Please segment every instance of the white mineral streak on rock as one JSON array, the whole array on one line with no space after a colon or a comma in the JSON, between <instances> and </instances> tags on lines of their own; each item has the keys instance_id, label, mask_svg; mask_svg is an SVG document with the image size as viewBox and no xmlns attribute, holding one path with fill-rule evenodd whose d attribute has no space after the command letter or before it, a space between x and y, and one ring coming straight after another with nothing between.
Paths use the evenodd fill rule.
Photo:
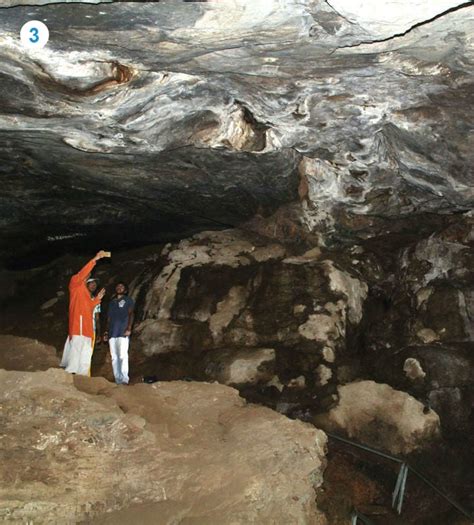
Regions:
<instances>
[{"instance_id":1,"label":"white mineral streak on rock","mask_svg":"<svg viewBox=\"0 0 474 525\"><path fill-rule=\"evenodd\" d=\"M434 1L426 0L332 0L328 2L338 13L367 30L373 39L382 39L391 37L397 34L403 33L415 25L428 20L449 9L464 4L464 0L438 0Z\"/></svg>"},{"instance_id":2,"label":"white mineral streak on rock","mask_svg":"<svg viewBox=\"0 0 474 525\"><path fill-rule=\"evenodd\" d=\"M234 150L239 151L252 150L251 144L256 138L256 133L252 126L244 119L244 110L240 107L235 107L229 111L221 114L221 117L219 129L215 131L203 142L208 144L211 147L229 147Z\"/></svg>"},{"instance_id":3,"label":"white mineral streak on rock","mask_svg":"<svg viewBox=\"0 0 474 525\"><path fill-rule=\"evenodd\" d=\"M204 41L217 33L229 38L229 31L233 38L245 37L251 31L261 31L270 30L281 38L297 38L308 31L313 20L305 8L305 4L296 0L287 0L283 3L279 0L255 0L251 2L244 0L220 0L216 2L210 2L207 7L207 11L199 19L193 28L198 35L199 40Z\"/></svg>"},{"instance_id":4,"label":"white mineral streak on rock","mask_svg":"<svg viewBox=\"0 0 474 525\"><path fill-rule=\"evenodd\" d=\"M15 523L67 523L90 522L130 523L141 522L141 516L161 516L166 508L166 522L193 521L197 515L203 523L233 524L238 523L299 523L322 525L327 522L316 504L316 490L322 483L325 464L326 435L310 425L289 419L269 409L246 404L236 390L219 384L178 382L118 387L102 378L74 377L59 370L29 373L0 371L0 402L2 406L3 456L0 466L0 514ZM17 450L27 450L29 454L18 454Z\"/></svg>"},{"instance_id":5,"label":"white mineral streak on rock","mask_svg":"<svg viewBox=\"0 0 474 525\"><path fill-rule=\"evenodd\" d=\"M460 244L444 241L433 236L428 239L422 241L417 244L414 255L419 261L426 261L431 263L431 270L423 275L423 282L425 286L432 281L441 278L447 278L449 271L456 267L456 257L462 252L468 248Z\"/></svg>"},{"instance_id":6,"label":"white mineral streak on rock","mask_svg":"<svg viewBox=\"0 0 474 525\"><path fill-rule=\"evenodd\" d=\"M249 291L245 286L233 286L230 290L227 296L217 304L216 312L209 318L209 326L214 339L217 342L221 339L222 332L241 311L245 306Z\"/></svg>"},{"instance_id":7,"label":"white mineral streak on rock","mask_svg":"<svg viewBox=\"0 0 474 525\"><path fill-rule=\"evenodd\" d=\"M429 328L421 328L417 333L417 337L424 343L431 343L436 341L440 339L437 333L433 330Z\"/></svg>"},{"instance_id":8,"label":"white mineral streak on rock","mask_svg":"<svg viewBox=\"0 0 474 525\"><path fill-rule=\"evenodd\" d=\"M228 364L223 368L222 373L223 383L228 385L251 384L255 384L263 382L268 382L269 376L273 376L273 372L275 357L275 349L261 349L239 352L233 356ZM266 365L268 370L261 369Z\"/></svg>"},{"instance_id":9,"label":"white mineral streak on rock","mask_svg":"<svg viewBox=\"0 0 474 525\"><path fill-rule=\"evenodd\" d=\"M44 48L40 53L36 61L41 67L43 71L50 79L63 85L69 87L82 90L89 89L106 80L112 78L115 73L115 64L111 54L107 52L101 54L92 62L90 52L82 51L54 51L48 48Z\"/></svg>"},{"instance_id":10,"label":"white mineral streak on rock","mask_svg":"<svg viewBox=\"0 0 474 525\"><path fill-rule=\"evenodd\" d=\"M301 335L307 339L322 342L329 344L340 334L337 319L333 316L322 314L311 314L306 322L299 326L298 330Z\"/></svg>"},{"instance_id":11,"label":"white mineral streak on rock","mask_svg":"<svg viewBox=\"0 0 474 525\"><path fill-rule=\"evenodd\" d=\"M325 361L329 363L333 363L335 360L335 353L333 348L329 347L324 347L323 350L323 357Z\"/></svg>"},{"instance_id":12,"label":"white mineral streak on rock","mask_svg":"<svg viewBox=\"0 0 474 525\"><path fill-rule=\"evenodd\" d=\"M310 230L317 230L320 225L331 226L334 222L331 212L335 200L344 200L345 197L342 185L339 180L340 176L333 165L323 160L304 157L299 166L301 176L306 178L308 189L308 198L302 202L303 210L303 217L307 225Z\"/></svg>"},{"instance_id":13,"label":"white mineral streak on rock","mask_svg":"<svg viewBox=\"0 0 474 525\"><path fill-rule=\"evenodd\" d=\"M330 286L331 290L344 294L347 299L348 316L350 323L358 324L362 318L363 310L363 304L367 296L368 290L367 284L351 276L347 273L340 270L335 267L332 261L326 260L324 263L327 269L327 274L329 278Z\"/></svg>"},{"instance_id":14,"label":"white mineral streak on rock","mask_svg":"<svg viewBox=\"0 0 474 525\"><path fill-rule=\"evenodd\" d=\"M408 378L412 380L423 379L426 375L420 363L417 359L413 358L407 358L404 363L403 370Z\"/></svg>"},{"instance_id":15,"label":"white mineral streak on rock","mask_svg":"<svg viewBox=\"0 0 474 525\"><path fill-rule=\"evenodd\" d=\"M428 446L431 441L439 437L440 431L440 421L438 415L432 410L425 414L421 403L406 393L396 390L385 384L379 384L372 381L359 381L338 387L339 399L339 404L324 415L317 418L316 422L328 430L346 432L348 437L375 447L380 447L394 454L406 454Z\"/></svg>"},{"instance_id":16,"label":"white mineral streak on rock","mask_svg":"<svg viewBox=\"0 0 474 525\"><path fill-rule=\"evenodd\" d=\"M323 386L327 384L331 378L333 374L331 369L326 366L322 364L318 366L316 370L316 374L317 382L319 386Z\"/></svg>"}]
</instances>

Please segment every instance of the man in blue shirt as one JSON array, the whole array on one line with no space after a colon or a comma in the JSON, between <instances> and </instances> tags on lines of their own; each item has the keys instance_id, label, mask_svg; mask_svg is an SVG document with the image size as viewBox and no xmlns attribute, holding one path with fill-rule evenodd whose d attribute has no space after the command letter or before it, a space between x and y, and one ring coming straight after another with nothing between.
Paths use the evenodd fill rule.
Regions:
<instances>
[{"instance_id":1,"label":"man in blue shirt","mask_svg":"<svg viewBox=\"0 0 474 525\"><path fill-rule=\"evenodd\" d=\"M114 376L116 384L128 384L129 380L129 364L128 359L129 339L132 331L132 327L134 319L134 301L128 295L127 285L123 282L118 282L115 288L116 293L109 305L107 319L107 330L104 334L104 341L108 340L112 362Z\"/></svg>"}]
</instances>

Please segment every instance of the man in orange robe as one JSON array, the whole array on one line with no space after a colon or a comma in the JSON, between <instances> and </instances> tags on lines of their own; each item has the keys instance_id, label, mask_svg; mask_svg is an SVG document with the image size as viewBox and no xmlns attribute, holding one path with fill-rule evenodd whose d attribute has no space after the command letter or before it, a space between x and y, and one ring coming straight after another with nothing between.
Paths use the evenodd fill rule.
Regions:
<instances>
[{"instance_id":1,"label":"man in orange robe","mask_svg":"<svg viewBox=\"0 0 474 525\"><path fill-rule=\"evenodd\" d=\"M110 257L110 252L101 251L76 274L72 276L69 285L70 300L69 305L69 330L68 337L65 344L61 365L67 372L82 375L90 375L90 369L95 335L93 322L94 310L96 306L100 303L105 294L105 289L101 289L96 297L92 298L86 283L90 276L92 270L95 266L97 261L105 257Z\"/></svg>"}]
</instances>

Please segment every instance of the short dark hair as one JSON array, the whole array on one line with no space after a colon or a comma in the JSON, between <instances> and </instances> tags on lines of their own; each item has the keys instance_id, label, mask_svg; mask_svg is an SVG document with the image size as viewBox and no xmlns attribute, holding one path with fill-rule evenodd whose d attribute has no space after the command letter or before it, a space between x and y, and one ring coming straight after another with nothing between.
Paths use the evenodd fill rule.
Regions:
<instances>
[{"instance_id":1,"label":"short dark hair","mask_svg":"<svg viewBox=\"0 0 474 525\"><path fill-rule=\"evenodd\" d=\"M115 288L120 284L124 286L125 290L125 293L128 293L128 285L125 281L121 280L120 280L115 283Z\"/></svg>"}]
</instances>

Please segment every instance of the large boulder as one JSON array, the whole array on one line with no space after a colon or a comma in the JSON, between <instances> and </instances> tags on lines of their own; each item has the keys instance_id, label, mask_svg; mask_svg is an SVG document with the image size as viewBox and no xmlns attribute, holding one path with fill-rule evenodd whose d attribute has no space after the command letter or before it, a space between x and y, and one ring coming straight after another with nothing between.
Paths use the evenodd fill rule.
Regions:
<instances>
[{"instance_id":1,"label":"large boulder","mask_svg":"<svg viewBox=\"0 0 474 525\"><path fill-rule=\"evenodd\" d=\"M339 401L338 405L326 413L316 417L316 423L328 430L342 432L352 439L390 452L394 454L406 454L426 447L432 442L439 437L440 424L438 415L432 410L426 410L421 403L404 392L398 391L385 384L379 384L372 381L358 381L338 387Z\"/></svg>"},{"instance_id":2,"label":"large boulder","mask_svg":"<svg viewBox=\"0 0 474 525\"><path fill-rule=\"evenodd\" d=\"M0 455L0 518L10 522L67 523L88 522L115 523L128 519L139 523L168 524L189 520L196 524L275 523L324 524L325 520L316 507L315 489L322 483L326 438L323 432L301 422L290 420L269 409L247 405L234 389L219 384L176 382L118 387L101 378L73 377L59 370L33 373L0 371L0 397L4 435Z\"/></svg>"},{"instance_id":3,"label":"large boulder","mask_svg":"<svg viewBox=\"0 0 474 525\"><path fill-rule=\"evenodd\" d=\"M292 254L281 244L247 231L227 230L220 232L205 232L165 248L155 266L134 288L139 314L136 328L137 346L148 363L164 361L167 353L187 362L191 374L202 368L202 376L233 384L263 383L265 378L274 384L288 385L303 376L306 391L325 391L336 382L337 369L345 353L348 329L359 325L368 286L357 276L341 268L317 248L298 255ZM272 349L272 366L262 373L258 372L258 361L263 349ZM267 376L273 369L275 378ZM244 363L247 371L242 376ZM315 404L313 396L309 403ZM233 364L236 355L238 362Z\"/></svg>"}]
</instances>

